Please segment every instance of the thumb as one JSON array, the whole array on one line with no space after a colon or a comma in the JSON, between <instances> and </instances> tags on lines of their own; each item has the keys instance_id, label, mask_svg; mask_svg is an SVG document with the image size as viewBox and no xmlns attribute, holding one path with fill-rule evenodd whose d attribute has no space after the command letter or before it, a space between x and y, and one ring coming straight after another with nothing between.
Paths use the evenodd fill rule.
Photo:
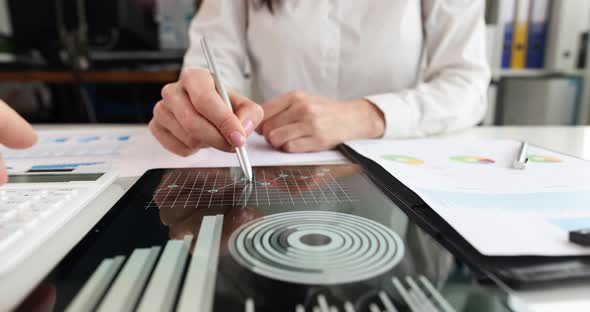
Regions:
<instances>
[{"instance_id":1,"label":"thumb","mask_svg":"<svg viewBox=\"0 0 590 312\"><path fill-rule=\"evenodd\" d=\"M260 124L264 118L264 111L261 106L250 99L246 97L240 95L236 93L230 93L230 99L234 108L236 115L241 122L245 132L246 132L247 136L251 135L253 132Z\"/></svg>"},{"instance_id":2,"label":"thumb","mask_svg":"<svg viewBox=\"0 0 590 312\"><path fill-rule=\"evenodd\" d=\"M11 108L7 104L0 100L0 143L10 148L26 148L31 146L36 143L37 137L31 125L27 122Z\"/></svg>"}]
</instances>

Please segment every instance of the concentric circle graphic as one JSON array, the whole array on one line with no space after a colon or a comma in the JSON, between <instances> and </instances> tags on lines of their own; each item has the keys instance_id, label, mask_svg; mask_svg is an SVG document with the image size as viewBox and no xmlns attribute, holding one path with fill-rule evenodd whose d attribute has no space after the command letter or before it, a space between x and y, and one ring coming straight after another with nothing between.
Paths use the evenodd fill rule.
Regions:
<instances>
[{"instance_id":1,"label":"concentric circle graphic","mask_svg":"<svg viewBox=\"0 0 590 312\"><path fill-rule=\"evenodd\" d=\"M423 160L408 156L402 155L383 155L382 157L383 159L401 163L409 165L423 165L424 161Z\"/></svg>"},{"instance_id":2,"label":"concentric circle graphic","mask_svg":"<svg viewBox=\"0 0 590 312\"><path fill-rule=\"evenodd\" d=\"M461 156L456 156L450 157L451 160L464 163L471 164L493 164L496 162L495 161L491 159L478 156L473 156L459 155Z\"/></svg>"},{"instance_id":3,"label":"concentric circle graphic","mask_svg":"<svg viewBox=\"0 0 590 312\"><path fill-rule=\"evenodd\" d=\"M230 253L236 261L254 273L277 280L301 284L328 285L354 282L375 277L393 268L404 256L404 246L400 237L390 229L379 223L362 217L342 213L317 211L299 211L270 215L244 224L231 235L229 246Z\"/></svg>"}]
</instances>

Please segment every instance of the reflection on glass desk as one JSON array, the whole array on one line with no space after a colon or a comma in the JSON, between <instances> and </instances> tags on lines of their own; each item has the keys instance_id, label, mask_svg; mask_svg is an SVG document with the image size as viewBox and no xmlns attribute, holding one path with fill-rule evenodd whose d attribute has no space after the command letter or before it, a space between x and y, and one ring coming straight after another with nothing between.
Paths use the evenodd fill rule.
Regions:
<instances>
[{"instance_id":1,"label":"reflection on glass desk","mask_svg":"<svg viewBox=\"0 0 590 312\"><path fill-rule=\"evenodd\" d=\"M255 179L251 184L241 178L239 169L162 169L149 171L139 181L55 269L25 304L43 303L56 310L137 311L318 311L323 312L346 311L510 311L507 294L497 287L477 284L477 275L414 224L390 199L375 186L358 165L335 165L331 166L255 167ZM48 294L44 302L39 293Z\"/></svg>"}]
</instances>

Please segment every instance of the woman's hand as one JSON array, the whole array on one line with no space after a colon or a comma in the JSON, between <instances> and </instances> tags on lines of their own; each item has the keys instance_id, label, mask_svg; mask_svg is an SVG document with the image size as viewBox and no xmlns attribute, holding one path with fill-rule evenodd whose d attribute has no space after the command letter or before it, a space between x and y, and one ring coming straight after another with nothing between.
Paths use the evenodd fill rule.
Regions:
<instances>
[{"instance_id":1,"label":"woman's hand","mask_svg":"<svg viewBox=\"0 0 590 312\"><path fill-rule=\"evenodd\" d=\"M262 120L263 116L263 111L261 107L249 99L240 95L233 90L229 91L229 97L233 107L234 113L228 108L216 91L214 81L209 71L199 69L184 71L178 82L166 85L162 90L162 100L155 105L154 116L149 125L151 132L165 148L174 153L183 156L191 155L202 148L210 146L223 151L231 152L236 147L240 147L245 144L246 139Z\"/></svg>"},{"instance_id":2,"label":"woman's hand","mask_svg":"<svg viewBox=\"0 0 590 312\"><path fill-rule=\"evenodd\" d=\"M37 137L31 125L28 123L11 108L7 104L0 100L0 143L10 148L27 148L35 144ZM7 174L2 160L0 157L0 185L1 185L7 182Z\"/></svg>"},{"instance_id":3,"label":"woman's hand","mask_svg":"<svg viewBox=\"0 0 590 312\"><path fill-rule=\"evenodd\" d=\"M345 141L359 139L377 138L383 135L385 127L385 121L382 112L374 105L366 100L345 101L343 102L320 96L297 92L292 92L276 98L264 105L264 120L256 130L265 136L266 140L274 147L289 152L312 152L330 149Z\"/></svg>"}]
</instances>

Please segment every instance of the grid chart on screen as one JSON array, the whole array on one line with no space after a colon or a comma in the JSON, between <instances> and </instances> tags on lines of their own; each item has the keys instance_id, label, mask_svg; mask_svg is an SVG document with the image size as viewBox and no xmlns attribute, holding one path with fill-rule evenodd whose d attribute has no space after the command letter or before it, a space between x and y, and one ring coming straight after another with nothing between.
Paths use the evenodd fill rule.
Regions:
<instances>
[{"instance_id":1,"label":"grid chart on screen","mask_svg":"<svg viewBox=\"0 0 590 312\"><path fill-rule=\"evenodd\" d=\"M333 203L354 202L358 201L352 194L350 186L335 177L329 168L319 168L314 167L304 168L292 167L294 168L254 168L255 178L250 184L250 191L246 190L248 183L237 170L222 169L192 169L176 170L166 174L157 188L151 201L146 203L145 209L154 208L207 208L232 207L237 206L246 201L251 205L258 207L276 205L311 205ZM248 197L244 201L244 196Z\"/></svg>"}]
</instances>

